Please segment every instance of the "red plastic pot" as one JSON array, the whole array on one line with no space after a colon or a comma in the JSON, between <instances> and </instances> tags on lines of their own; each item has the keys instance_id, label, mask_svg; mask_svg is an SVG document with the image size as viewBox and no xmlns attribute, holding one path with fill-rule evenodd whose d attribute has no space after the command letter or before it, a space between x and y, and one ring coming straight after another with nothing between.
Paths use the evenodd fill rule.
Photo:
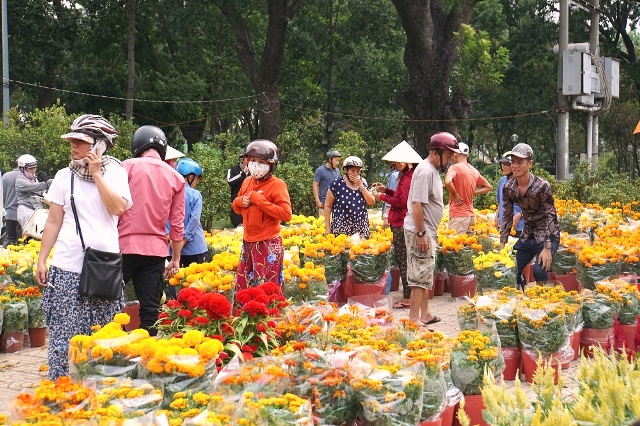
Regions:
<instances>
[{"instance_id":1,"label":"red plastic pot","mask_svg":"<svg viewBox=\"0 0 640 426\"><path fill-rule=\"evenodd\" d=\"M601 330L599 329L583 328L580 339L580 346L585 356L589 357L593 357L593 347L600 346L605 352L609 353L614 339L613 327Z\"/></svg>"},{"instance_id":2,"label":"red plastic pot","mask_svg":"<svg viewBox=\"0 0 640 426\"><path fill-rule=\"evenodd\" d=\"M476 281L474 275L458 276L460 275L453 275L449 274L448 279L449 288L451 295L451 297L455 298L464 296L473 297L476 291Z\"/></svg>"},{"instance_id":3,"label":"red plastic pot","mask_svg":"<svg viewBox=\"0 0 640 426\"><path fill-rule=\"evenodd\" d=\"M623 342L627 353L635 353L636 349L635 340L636 342L637 321L632 324L626 325L621 323L621 327L624 333L625 337L625 342ZM615 349L623 349L621 347Z\"/></svg>"},{"instance_id":4,"label":"red plastic pot","mask_svg":"<svg viewBox=\"0 0 640 426\"><path fill-rule=\"evenodd\" d=\"M521 361L521 348L503 348L501 349L506 366L503 372L503 380L514 380L517 376Z\"/></svg>"},{"instance_id":5,"label":"red plastic pot","mask_svg":"<svg viewBox=\"0 0 640 426\"><path fill-rule=\"evenodd\" d=\"M5 333L0 334L0 352L5 353L13 353L19 351L23 349L24 339L24 332L9 333L3 332Z\"/></svg>"},{"instance_id":6,"label":"red plastic pot","mask_svg":"<svg viewBox=\"0 0 640 426\"><path fill-rule=\"evenodd\" d=\"M489 424L483 420L482 416L482 412L485 408L482 395L465 395L464 398L465 403L463 409L469 418L470 420L470 424L476 426L476 425L483 426L489 426ZM459 403L454 410L454 415L452 425L455 426L461 426L457 414L459 407Z\"/></svg>"},{"instance_id":7,"label":"red plastic pot","mask_svg":"<svg viewBox=\"0 0 640 426\"><path fill-rule=\"evenodd\" d=\"M442 418L441 416L433 420L427 421L423 421L418 423L418 426L442 426Z\"/></svg>"},{"instance_id":8,"label":"red plastic pot","mask_svg":"<svg viewBox=\"0 0 640 426\"><path fill-rule=\"evenodd\" d=\"M555 281L561 284L566 292L572 291L576 291L581 292L581 286L577 279L576 274L566 274L564 275L555 275Z\"/></svg>"},{"instance_id":9,"label":"red plastic pot","mask_svg":"<svg viewBox=\"0 0 640 426\"><path fill-rule=\"evenodd\" d=\"M41 347L45 345L46 341L46 326L41 328L29 328L28 331L30 347Z\"/></svg>"},{"instance_id":10,"label":"red plastic pot","mask_svg":"<svg viewBox=\"0 0 640 426\"><path fill-rule=\"evenodd\" d=\"M127 302L126 306L123 308L122 312L128 314L130 318L130 322L124 326L125 331L129 332L140 327L140 320L139 311L140 305L138 301L133 302Z\"/></svg>"},{"instance_id":11,"label":"red plastic pot","mask_svg":"<svg viewBox=\"0 0 640 426\"><path fill-rule=\"evenodd\" d=\"M447 278L446 274L441 272L434 275L434 283L433 287L434 291L434 296L439 296L443 294L444 293L445 285Z\"/></svg>"},{"instance_id":12,"label":"red plastic pot","mask_svg":"<svg viewBox=\"0 0 640 426\"><path fill-rule=\"evenodd\" d=\"M458 404L447 404L442 414L441 413L441 418L442 426L452 426L453 419L454 415L454 410L456 409L457 405Z\"/></svg>"},{"instance_id":13,"label":"red plastic pot","mask_svg":"<svg viewBox=\"0 0 640 426\"><path fill-rule=\"evenodd\" d=\"M522 354L523 368L526 382L531 383L533 382L533 378L538 367L537 368L538 353L534 351L526 350L522 350ZM560 368L561 364L555 357L551 357L551 366L554 370L554 383L557 384L558 380L558 372Z\"/></svg>"},{"instance_id":14,"label":"red plastic pot","mask_svg":"<svg viewBox=\"0 0 640 426\"><path fill-rule=\"evenodd\" d=\"M570 344L574 352L573 360L575 360L579 359L580 355L580 342L581 330L578 330L573 332L570 337Z\"/></svg>"},{"instance_id":15,"label":"red plastic pot","mask_svg":"<svg viewBox=\"0 0 640 426\"><path fill-rule=\"evenodd\" d=\"M397 268L392 268L391 270L390 268L391 280L391 291L397 291L399 290L400 282L400 270Z\"/></svg>"}]
</instances>

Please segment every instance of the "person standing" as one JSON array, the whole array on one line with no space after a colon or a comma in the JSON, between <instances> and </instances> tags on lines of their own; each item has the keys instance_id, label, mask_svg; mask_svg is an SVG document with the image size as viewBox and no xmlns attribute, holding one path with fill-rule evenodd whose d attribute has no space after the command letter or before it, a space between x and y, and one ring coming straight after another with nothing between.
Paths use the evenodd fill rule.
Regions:
<instances>
[{"instance_id":1,"label":"person standing","mask_svg":"<svg viewBox=\"0 0 640 426\"><path fill-rule=\"evenodd\" d=\"M7 233L3 245L5 248L10 244L16 244L21 236L22 234L22 229L17 219L17 196L15 186L16 179L20 173L18 167L13 169L13 170L2 175L3 201L5 212L5 218L4 216L6 231Z\"/></svg>"},{"instance_id":2,"label":"person standing","mask_svg":"<svg viewBox=\"0 0 640 426\"><path fill-rule=\"evenodd\" d=\"M186 157L185 156L185 154L169 145L167 145L167 150L165 155L165 159L164 161L173 168L175 169L180 158Z\"/></svg>"},{"instance_id":3,"label":"person standing","mask_svg":"<svg viewBox=\"0 0 640 426\"><path fill-rule=\"evenodd\" d=\"M278 148L273 142L266 140L255 140L247 146L248 169L251 176L244 181L240 190L232 205L234 211L243 216L244 230L242 251L236 277L237 290L244 289L268 282L278 283L281 287L283 282L281 274L284 257L284 251L280 234L281 227L280 223L290 221L292 216L291 202L286 183L273 175L278 163Z\"/></svg>"},{"instance_id":4,"label":"person standing","mask_svg":"<svg viewBox=\"0 0 640 426\"><path fill-rule=\"evenodd\" d=\"M402 141L381 159L392 162L399 173L396 187L392 189L379 183L373 186L375 199L389 204L388 220L393 236L393 243L394 254L400 273L403 291L403 299L394 304L393 308L410 308L411 289L407 280L407 254L404 230L404 220L407 213L407 203L414 167L423 160L420 156L406 141Z\"/></svg>"},{"instance_id":5,"label":"person standing","mask_svg":"<svg viewBox=\"0 0 640 426\"><path fill-rule=\"evenodd\" d=\"M502 222L503 212L503 207L502 203L503 197L502 193L505 183L513 177L510 157L511 151L506 151L499 160L499 162L503 175L499 181L497 189L496 199L497 203L497 209L495 217L495 226L499 231ZM524 227L524 220L522 216L520 207L516 204L514 204L514 219L512 228L515 228L515 238L519 237Z\"/></svg>"},{"instance_id":6,"label":"person standing","mask_svg":"<svg viewBox=\"0 0 640 426\"><path fill-rule=\"evenodd\" d=\"M245 163L245 150L241 148L240 152L238 164L228 169L227 174L227 181L230 187L231 195L231 203L235 200L242 185L248 174L247 166ZM243 223L242 215L236 213L232 207L230 213L230 218L233 226L237 227Z\"/></svg>"},{"instance_id":7,"label":"person standing","mask_svg":"<svg viewBox=\"0 0 640 426\"><path fill-rule=\"evenodd\" d=\"M52 178L44 182L39 182L36 176L37 162L36 158L28 154L19 157L17 161L18 165L19 173L16 178L15 184L15 188L17 200L17 220L23 230L29 219L36 209L43 208L42 193L47 190L52 182Z\"/></svg>"},{"instance_id":8,"label":"person standing","mask_svg":"<svg viewBox=\"0 0 640 426\"><path fill-rule=\"evenodd\" d=\"M473 235L473 227L476 222L475 213L473 203L473 197L491 191L492 187L486 179L468 162L469 148L467 144L461 142L458 149L454 153L454 158L455 164L448 169L445 179L445 186L450 194L449 221L449 229L455 229L455 235L465 234Z\"/></svg>"},{"instance_id":9,"label":"person standing","mask_svg":"<svg viewBox=\"0 0 640 426\"><path fill-rule=\"evenodd\" d=\"M184 230L183 246L180 257L180 266L185 267L193 263L204 263L208 261L208 247L205 240L204 231L201 222L201 216L203 205L202 195L195 187L202 177L203 173L202 167L195 161L189 158L183 158L177 164L176 171L184 177L185 185L185 207Z\"/></svg>"},{"instance_id":10,"label":"person standing","mask_svg":"<svg viewBox=\"0 0 640 426\"><path fill-rule=\"evenodd\" d=\"M366 180L361 177L361 171L364 165L361 159L355 156L348 156L343 163L343 170L345 177L334 180L329 187L324 207L325 234L332 233L336 235L342 234L350 236L357 234L362 238L368 239L370 234L367 206L375 204L375 198L368 188Z\"/></svg>"},{"instance_id":11,"label":"person standing","mask_svg":"<svg viewBox=\"0 0 640 426\"><path fill-rule=\"evenodd\" d=\"M422 160L416 168L412 177L407 204L407 214L404 221L404 228L407 253L407 276L408 284L411 288L409 320L417 324L428 325L438 323L441 319L429 311L428 293L433 286L437 241L437 230L443 215L443 185L439 173L451 162L454 153L458 148L458 142L452 134L445 132L435 133L430 139L429 146L429 154L426 159Z\"/></svg>"},{"instance_id":12,"label":"person standing","mask_svg":"<svg viewBox=\"0 0 640 426\"><path fill-rule=\"evenodd\" d=\"M546 282L553 258L559 246L560 233L551 185L545 180L535 175L530 171L533 164L533 150L528 144L519 143L511 150L510 157L512 170L514 178L507 181L503 189L503 215L500 233L500 250L507 243L514 220L514 204L520 205L525 223L522 233L513 248L516 252L517 276L518 286L523 289L526 284L523 275L523 270L536 255L540 261L535 263L533 270L534 279L538 282Z\"/></svg>"},{"instance_id":13,"label":"person standing","mask_svg":"<svg viewBox=\"0 0 640 426\"><path fill-rule=\"evenodd\" d=\"M334 180L341 177L340 172L338 168L340 163L341 155L339 151L334 149L326 152L326 160L325 164L317 168L314 175L313 188L313 194L320 216L323 215L327 191Z\"/></svg>"},{"instance_id":14,"label":"person standing","mask_svg":"<svg viewBox=\"0 0 640 426\"><path fill-rule=\"evenodd\" d=\"M400 173L395 162L392 162L389 167L389 172L386 176L387 178L387 182L386 189L394 190L398 187L399 177ZM383 226L389 226L389 221L388 217L390 213L389 210L391 206L388 202L383 202L381 214L383 221Z\"/></svg>"},{"instance_id":15,"label":"person standing","mask_svg":"<svg viewBox=\"0 0 640 426\"><path fill-rule=\"evenodd\" d=\"M133 133L131 147L133 158L126 160L122 164L127 173L133 199L133 207L122 215L118 229L120 248L123 255L123 275L125 284L132 278L135 292L140 305L140 320L141 328L148 330L150 335L157 335L157 330L153 326L157 320L164 286L164 279L176 274L179 268L184 234L185 200L185 182L183 177L169 165L164 162L167 144L166 136L160 128L154 126L146 125L139 128ZM165 226L169 220L172 254L170 262L165 266L168 251Z\"/></svg>"},{"instance_id":16,"label":"person standing","mask_svg":"<svg viewBox=\"0 0 640 426\"><path fill-rule=\"evenodd\" d=\"M49 379L54 380L69 373L69 341L75 335L90 335L92 326L107 324L124 306L124 298L117 300L105 300L79 297L79 286L84 257L82 243L75 224L77 218L86 246L109 252L119 252L117 220L132 204L127 175L117 159L91 150L98 142L109 149L114 146L117 130L102 116L86 114L76 118L72 124L70 132L61 136L69 142L72 160L67 168L58 171L48 192L50 203L49 213L42 237L35 278L38 284L44 287L42 303L49 335L48 352ZM46 261L55 243L55 249L48 271ZM71 204L72 181L75 212Z\"/></svg>"}]
</instances>

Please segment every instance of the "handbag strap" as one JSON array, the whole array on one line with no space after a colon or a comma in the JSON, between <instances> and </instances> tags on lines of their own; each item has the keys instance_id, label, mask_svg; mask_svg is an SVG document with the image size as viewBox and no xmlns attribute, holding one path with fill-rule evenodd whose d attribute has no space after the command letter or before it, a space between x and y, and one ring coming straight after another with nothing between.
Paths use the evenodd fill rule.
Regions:
<instances>
[{"instance_id":1,"label":"handbag strap","mask_svg":"<svg viewBox=\"0 0 640 426\"><path fill-rule=\"evenodd\" d=\"M73 213L76 225L76 231L80 238L83 250L83 252L86 250L83 238L79 221L75 204L73 192L74 192L74 174L75 173L71 172L71 189L70 200Z\"/></svg>"}]
</instances>

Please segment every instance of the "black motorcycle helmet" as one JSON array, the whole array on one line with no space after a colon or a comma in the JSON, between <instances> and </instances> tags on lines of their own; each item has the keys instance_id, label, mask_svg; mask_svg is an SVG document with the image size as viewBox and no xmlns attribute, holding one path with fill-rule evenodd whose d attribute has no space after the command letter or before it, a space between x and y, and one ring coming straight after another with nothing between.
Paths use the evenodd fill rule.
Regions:
<instances>
[{"instance_id":1,"label":"black motorcycle helmet","mask_svg":"<svg viewBox=\"0 0 640 426\"><path fill-rule=\"evenodd\" d=\"M167 148L167 139L163 131L158 127L150 125L144 125L137 129L133 134L132 139L131 150L133 158L139 157L147 150L153 148L159 153L162 160L165 159Z\"/></svg>"}]
</instances>

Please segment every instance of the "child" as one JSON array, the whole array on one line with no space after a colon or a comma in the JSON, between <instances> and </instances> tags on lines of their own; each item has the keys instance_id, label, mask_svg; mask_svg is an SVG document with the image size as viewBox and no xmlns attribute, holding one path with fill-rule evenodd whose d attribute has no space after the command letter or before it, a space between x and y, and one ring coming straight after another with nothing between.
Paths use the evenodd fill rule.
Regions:
<instances>
[{"instance_id":1,"label":"child","mask_svg":"<svg viewBox=\"0 0 640 426\"><path fill-rule=\"evenodd\" d=\"M242 215L244 228L243 247L237 271L236 281L238 290L258 285L264 282L273 282L282 285L281 274L284 252L280 235L280 222L287 222L291 219L292 211L291 203L286 183L273 175L278 163L278 148L273 142L266 140L257 140L252 142L247 146L248 168L250 175L243 183L238 195L232 203L232 207L235 212Z\"/></svg>"}]
</instances>

